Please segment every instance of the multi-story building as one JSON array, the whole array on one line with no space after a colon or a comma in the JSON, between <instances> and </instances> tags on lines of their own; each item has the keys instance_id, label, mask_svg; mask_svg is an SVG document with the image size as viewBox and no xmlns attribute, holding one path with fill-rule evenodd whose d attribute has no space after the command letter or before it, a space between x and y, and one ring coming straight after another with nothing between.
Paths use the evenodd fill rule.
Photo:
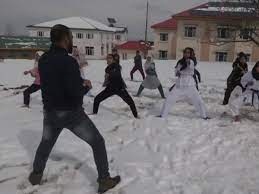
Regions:
<instances>
[{"instance_id":1,"label":"multi-story building","mask_svg":"<svg viewBox=\"0 0 259 194\"><path fill-rule=\"evenodd\" d=\"M237 54L242 51L248 55L250 61L255 61L259 60L259 46L252 41L245 41L249 38L245 35L237 35L242 33L237 32L237 26L240 25L241 21L244 21L244 17L249 18L249 21L258 21L259 15L248 13L246 9L241 9L235 2L228 4L228 7L223 7L221 2L208 2L210 3L203 4L197 7L187 10L172 16L169 20L163 21L152 26L155 34L155 54L156 58L165 59L178 59L182 57L182 52L185 47L191 47L195 49L198 60L205 61L233 61Z\"/></svg>"},{"instance_id":2,"label":"multi-story building","mask_svg":"<svg viewBox=\"0 0 259 194\"><path fill-rule=\"evenodd\" d=\"M72 30L74 45L78 48L81 53L85 54L87 59L104 59L108 53L110 53L113 48L127 41L127 37L128 33L127 28L123 27L110 27L97 21L88 18L82 17L68 17L70 18L65 18L27 26L27 28L31 37L50 37L50 30L54 25L58 24L62 24L68 27Z\"/></svg>"}]
</instances>

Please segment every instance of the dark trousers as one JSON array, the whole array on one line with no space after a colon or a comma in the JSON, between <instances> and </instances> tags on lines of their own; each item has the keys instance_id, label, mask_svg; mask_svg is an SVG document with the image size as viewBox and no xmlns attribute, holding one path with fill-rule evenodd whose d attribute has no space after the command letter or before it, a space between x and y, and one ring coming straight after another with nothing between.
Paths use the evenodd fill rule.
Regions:
<instances>
[{"instance_id":1,"label":"dark trousers","mask_svg":"<svg viewBox=\"0 0 259 194\"><path fill-rule=\"evenodd\" d=\"M139 71L141 74L143 78L144 81L145 77L144 71L142 66L135 65L131 71L130 73L131 79L132 80L133 80L133 76L136 71Z\"/></svg>"},{"instance_id":2,"label":"dark trousers","mask_svg":"<svg viewBox=\"0 0 259 194\"><path fill-rule=\"evenodd\" d=\"M166 98L165 97L162 85L161 84L158 88L159 91L162 98ZM140 95L144 89L144 86L141 84L138 91L137 96L141 96Z\"/></svg>"},{"instance_id":3,"label":"dark trousers","mask_svg":"<svg viewBox=\"0 0 259 194\"><path fill-rule=\"evenodd\" d=\"M35 92L36 92L41 89L40 85L33 84L23 92L24 96L24 105L28 105L29 107L30 101L30 95Z\"/></svg>"},{"instance_id":4,"label":"dark trousers","mask_svg":"<svg viewBox=\"0 0 259 194\"><path fill-rule=\"evenodd\" d=\"M130 107L133 114L136 119L138 116L137 110L134 102L130 95L128 94L127 90L123 88L123 89L114 90L114 89L107 88L105 89L95 97L94 102L93 113L96 114L98 113L99 106L101 102L110 97L114 95L117 95L123 99Z\"/></svg>"},{"instance_id":5,"label":"dark trousers","mask_svg":"<svg viewBox=\"0 0 259 194\"><path fill-rule=\"evenodd\" d=\"M108 163L106 150L105 143L103 138L93 123L84 112L83 108L72 111L44 111L43 134L42 139L36 153L35 159L33 164L33 168L35 173L43 173L50 153L56 141L63 129L63 128L67 128L77 136L90 145L93 151L95 163L97 167L99 178L100 179L108 177L109 175Z\"/></svg>"}]
</instances>

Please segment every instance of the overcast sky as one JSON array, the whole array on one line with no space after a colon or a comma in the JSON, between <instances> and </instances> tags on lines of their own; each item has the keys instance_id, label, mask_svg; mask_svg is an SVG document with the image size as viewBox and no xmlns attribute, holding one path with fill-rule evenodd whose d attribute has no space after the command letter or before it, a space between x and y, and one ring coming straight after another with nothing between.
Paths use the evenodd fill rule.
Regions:
<instances>
[{"instance_id":1,"label":"overcast sky","mask_svg":"<svg viewBox=\"0 0 259 194\"><path fill-rule=\"evenodd\" d=\"M11 24L17 34L26 34L26 30L25 26L27 25L39 23L54 19L73 16L82 16L92 18L104 23L106 23L106 17L113 17L117 19L120 24L128 26L130 39L144 39L145 23L145 12L146 0L0 0L0 35L5 32L7 24ZM149 0L150 4L150 19L149 26L155 23L169 18L173 14L200 4L208 1L205 0ZM149 36L151 36L151 30L149 30Z\"/></svg>"}]
</instances>

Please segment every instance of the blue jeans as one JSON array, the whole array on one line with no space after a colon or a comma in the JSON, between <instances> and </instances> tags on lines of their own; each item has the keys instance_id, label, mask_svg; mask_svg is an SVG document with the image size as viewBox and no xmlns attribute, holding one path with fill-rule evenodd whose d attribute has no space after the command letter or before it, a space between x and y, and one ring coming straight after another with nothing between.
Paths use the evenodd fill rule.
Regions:
<instances>
[{"instance_id":1,"label":"blue jeans","mask_svg":"<svg viewBox=\"0 0 259 194\"><path fill-rule=\"evenodd\" d=\"M93 151L94 158L98 173L99 179L105 178L109 176L109 170L108 165L107 154L105 145L105 141L93 123L85 113L82 107L78 109L73 111L45 111L44 113L43 130L43 134L41 142L37 150L35 158L33 165L33 169L35 173L43 173L50 153L58 137L64 128L67 128L77 136L90 145Z\"/></svg>"}]
</instances>

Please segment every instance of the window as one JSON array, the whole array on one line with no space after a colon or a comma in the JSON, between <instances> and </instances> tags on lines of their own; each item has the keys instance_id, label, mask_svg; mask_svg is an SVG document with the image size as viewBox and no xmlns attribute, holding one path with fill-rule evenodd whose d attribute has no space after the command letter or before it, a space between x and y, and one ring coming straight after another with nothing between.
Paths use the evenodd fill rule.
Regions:
<instances>
[{"instance_id":1,"label":"window","mask_svg":"<svg viewBox=\"0 0 259 194\"><path fill-rule=\"evenodd\" d=\"M196 29L198 29L194 26L186 26L185 29L185 37L196 37Z\"/></svg>"},{"instance_id":2,"label":"window","mask_svg":"<svg viewBox=\"0 0 259 194\"><path fill-rule=\"evenodd\" d=\"M127 60L127 53L123 53L123 57L122 55L123 60Z\"/></svg>"},{"instance_id":3,"label":"window","mask_svg":"<svg viewBox=\"0 0 259 194\"><path fill-rule=\"evenodd\" d=\"M94 38L94 34L90 33L88 34L86 34L86 39L93 39Z\"/></svg>"},{"instance_id":4,"label":"window","mask_svg":"<svg viewBox=\"0 0 259 194\"><path fill-rule=\"evenodd\" d=\"M218 38L221 38L225 39L230 38L230 29L229 28L221 27L217 29L218 34Z\"/></svg>"},{"instance_id":5,"label":"window","mask_svg":"<svg viewBox=\"0 0 259 194\"><path fill-rule=\"evenodd\" d=\"M166 33L160 33L160 41L168 41L168 34Z\"/></svg>"},{"instance_id":6,"label":"window","mask_svg":"<svg viewBox=\"0 0 259 194\"><path fill-rule=\"evenodd\" d=\"M107 42L106 47L107 54L109 54L109 44Z\"/></svg>"},{"instance_id":7,"label":"window","mask_svg":"<svg viewBox=\"0 0 259 194\"><path fill-rule=\"evenodd\" d=\"M44 32L42 31L38 31L37 34L38 37L44 37Z\"/></svg>"},{"instance_id":8,"label":"window","mask_svg":"<svg viewBox=\"0 0 259 194\"><path fill-rule=\"evenodd\" d=\"M254 30L252 29L244 29L240 31L240 38L244 40L248 40L249 38L253 36L253 34Z\"/></svg>"},{"instance_id":9,"label":"window","mask_svg":"<svg viewBox=\"0 0 259 194\"><path fill-rule=\"evenodd\" d=\"M104 53L104 46L101 46L101 54L103 57Z\"/></svg>"},{"instance_id":10,"label":"window","mask_svg":"<svg viewBox=\"0 0 259 194\"><path fill-rule=\"evenodd\" d=\"M115 38L117 40L121 40L121 35L116 35Z\"/></svg>"},{"instance_id":11,"label":"window","mask_svg":"<svg viewBox=\"0 0 259 194\"><path fill-rule=\"evenodd\" d=\"M159 53L159 59L167 59L168 55L168 51L164 51L160 50Z\"/></svg>"},{"instance_id":12,"label":"window","mask_svg":"<svg viewBox=\"0 0 259 194\"><path fill-rule=\"evenodd\" d=\"M86 55L89 56L94 56L94 47L86 47Z\"/></svg>"},{"instance_id":13,"label":"window","mask_svg":"<svg viewBox=\"0 0 259 194\"><path fill-rule=\"evenodd\" d=\"M83 34L81 33L76 33L76 38L79 39L83 39Z\"/></svg>"},{"instance_id":14,"label":"window","mask_svg":"<svg viewBox=\"0 0 259 194\"><path fill-rule=\"evenodd\" d=\"M216 61L221 62L226 62L227 60L227 56L228 56L227 52L216 52Z\"/></svg>"}]
</instances>

